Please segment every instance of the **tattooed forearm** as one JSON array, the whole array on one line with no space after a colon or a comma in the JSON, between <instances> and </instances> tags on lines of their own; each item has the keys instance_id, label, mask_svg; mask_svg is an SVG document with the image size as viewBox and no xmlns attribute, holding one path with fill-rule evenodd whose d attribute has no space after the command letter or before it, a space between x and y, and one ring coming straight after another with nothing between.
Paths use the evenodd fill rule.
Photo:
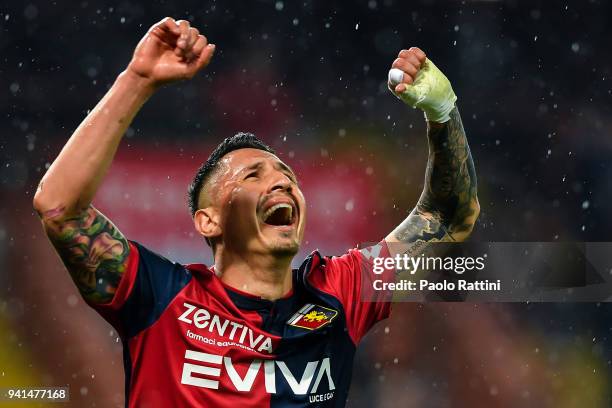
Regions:
<instances>
[{"instance_id":1,"label":"tattooed forearm","mask_svg":"<svg viewBox=\"0 0 612 408\"><path fill-rule=\"evenodd\" d=\"M91 206L79 214L65 219L57 220L47 214L42 215L44 225L50 239L79 289L86 300L96 303L104 303L111 300L125 271L129 250L128 242L118 229L102 214Z\"/></svg>"},{"instance_id":2,"label":"tattooed forearm","mask_svg":"<svg viewBox=\"0 0 612 408\"><path fill-rule=\"evenodd\" d=\"M450 114L450 120L444 124L428 124L429 154L425 178L425 186L417 205L410 215L391 235L391 241L404 243L450 241L461 241L469 236L479 212L475 169L459 113L456 106Z\"/></svg>"},{"instance_id":3,"label":"tattooed forearm","mask_svg":"<svg viewBox=\"0 0 612 408\"><path fill-rule=\"evenodd\" d=\"M430 152L427 166L424 191L417 205L417 212L424 214L436 214L443 225L447 227L450 236L455 240L465 239L470 233L479 212L476 177L474 165L458 109L454 108L450 115L450 120L444 125L430 125L428 131L429 148Z\"/></svg>"}]
</instances>

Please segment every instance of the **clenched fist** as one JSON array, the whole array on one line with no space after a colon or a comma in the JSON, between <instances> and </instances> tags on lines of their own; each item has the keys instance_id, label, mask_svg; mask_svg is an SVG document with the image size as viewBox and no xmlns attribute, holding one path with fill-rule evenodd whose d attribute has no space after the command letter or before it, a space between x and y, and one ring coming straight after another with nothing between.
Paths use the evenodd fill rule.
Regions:
<instances>
[{"instance_id":1,"label":"clenched fist","mask_svg":"<svg viewBox=\"0 0 612 408\"><path fill-rule=\"evenodd\" d=\"M401 50L392 64L392 68L389 72L388 86L393 94L410 106L417 107L423 110L428 121L432 122L443 123L450 119L449 115L453 108L457 98L447 77L428 59L423 51L416 47L412 47L407 50Z\"/></svg>"},{"instance_id":2,"label":"clenched fist","mask_svg":"<svg viewBox=\"0 0 612 408\"><path fill-rule=\"evenodd\" d=\"M190 26L190 22L183 20L176 21L170 17L166 18L152 26L136 47L133 57L127 69L133 73L150 81L153 86L158 86L162 84L179 80L192 78L197 72L208 64L211 59L215 49L215 44L208 44L206 37L200 34L196 28Z\"/></svg>"}]
</instances>

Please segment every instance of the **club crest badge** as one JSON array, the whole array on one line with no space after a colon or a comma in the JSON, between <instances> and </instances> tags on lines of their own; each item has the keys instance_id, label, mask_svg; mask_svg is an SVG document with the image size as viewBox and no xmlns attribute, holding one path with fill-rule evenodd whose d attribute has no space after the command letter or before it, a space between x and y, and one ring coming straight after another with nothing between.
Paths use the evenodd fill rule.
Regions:
<instances>
[{"instance_id":1,"label":"club crest badge","mask_svg":"<svg viewBox=\"0 0 612 408\"><path fill-rule=\"evenodd\" d=\"M315 330L327 325L336 317L338 313L336 310L321 306L308 303L304 306L287 321L289 325L310 330Z\"/></svg>"}]
</instances>

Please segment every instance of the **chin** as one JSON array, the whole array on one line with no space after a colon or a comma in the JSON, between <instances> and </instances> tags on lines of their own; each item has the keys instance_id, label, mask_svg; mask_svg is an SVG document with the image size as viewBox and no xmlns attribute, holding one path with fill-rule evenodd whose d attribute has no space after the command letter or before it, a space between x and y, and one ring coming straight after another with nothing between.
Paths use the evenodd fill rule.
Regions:
<instances>
[{"instance_id":1,"label":"chin","mask_svg":"<svg viewBox=\"0 0 612 408\"><path fill-rule=\"evenodd\" d=\"M279 257L294 256L299 252L300 246L299 242L295 241L285 241L283 242L278 242L272 243L269 247L272 254Z\"/></svg>"}]
</instances>

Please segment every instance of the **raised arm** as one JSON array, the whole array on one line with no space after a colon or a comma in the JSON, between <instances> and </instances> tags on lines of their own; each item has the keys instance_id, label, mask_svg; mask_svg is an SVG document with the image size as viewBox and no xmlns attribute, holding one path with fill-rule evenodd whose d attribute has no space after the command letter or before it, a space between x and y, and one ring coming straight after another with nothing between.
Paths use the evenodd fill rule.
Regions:
<instances>
[{"instance_id":1,"label":"raised arm","mask_svg":"<svg viewBox=\"0 0 612 408\"><path fill-rule=\"evenodd\" d=\"M406 103L424 110L428 123L427 133L429 152L423 191L415 207L408 217L384 239L389 243L397 243L410 244L409 248L404 247L404 251L415 252L428 243L442 241L463 241L470 235L479 213L476 178L474 165L459 112L455 104L456 98L448 80L426 56L420 49L414 47L409 50L402 50L393 64L389 79L389 86L393 93Z\"/></svg>"},{"instance_id":2,"label":"raised arm","mask_svg":"<svg viewBox=\"0 0 612 408\"><path fill-rule=\"evenodd\" d=\"M111 222L91 205L93 198L109 167L124 133L143 104L162 84L192 77L209 62L214 51L214 46L186 21L176 21L171 18L166 18L149 29L136 48L132 59L125 71L119 75L112 87L75 131L41 180L34 198L34 206L51 241L85 299L95 303L103 303L111 300L127 264L129 249L128 241Z\"/></svg>"}]
</instances>

